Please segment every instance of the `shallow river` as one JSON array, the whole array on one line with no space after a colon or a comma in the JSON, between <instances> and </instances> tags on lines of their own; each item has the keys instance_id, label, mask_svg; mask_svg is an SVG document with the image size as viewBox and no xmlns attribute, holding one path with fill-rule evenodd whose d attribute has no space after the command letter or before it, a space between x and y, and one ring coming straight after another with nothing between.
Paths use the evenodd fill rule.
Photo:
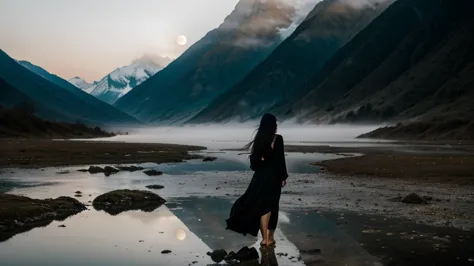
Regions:
<instances>
[{"instance_id":1,"label":"shallow river","mask_svg":"<svg viewBox=\"0 0 474 266\"><path fill-rule=\"evenodd\" d=\"M95 211L90 205L89 210L60 222L54 222L44 228L37 228L14 237L0 244L0 265L9 265L186 265L190 264L205 265L213 263L205 253L214 249L222 248L236 251L245 245L258 247L259 240L251 237L244 237L225 230L225 222L233 200L242 192L237 192L231 187L216 188L212 181L222 178L231 180L243 176L249 177L251 173L248 168L247 156L236 152L211 153L219 159L208 164L198 160L182 163L157 165L153 164L143 164L142 166L158 169L166 174L159 177L150 177L140 172L131 173L123 172L108 177L75 171L81 167L69 167L58 169L51 168L40 170L13 170L5 174L2 179L11 181L18 186L9 192L36 198L47 198L72 195L79 189L84 195L77 199L89 205L97 195L113 190L125 188L134 189L144 189L146 185L155 184L165 185L165 189L156 192L167 200L166 205L150 213L135 211L112 216L103 212ZM287 253L276 257L278 265L305 265L303 261L322 260L320 255L305 256L289 238L295 233L304 230L305 234L327 234L327 241L333 243L333 238L338 237L337 245L324 251L325 260L336 260L344 251L344 257L339 265L343 265L349 260L360 265L373 265L375 259L364 251L359 245L330 222L318 215L306 215L302 210L281 209L280 226L276 234L278 244L275 253ZM286 156L290 174L316 173L320 170L308 163L338 157L335 155L315 154L307 155L293 153ZM172 254L162 255L161 250L171 250ZM67 174L56 173L65 170L71 171ZM315 246L306 248L316 249L322 248ZM320 244L326 240L319 239ZM65 228L57 227L64 224Z\"/></svg>"},{"instance_id":2,"label":"shallow river","mask_svg":"<svg viewBox=\"0 0 474 266\"><path fill-rule=\"evenodd\" d=\"M140 172L123 172L107 177L101 174L93 175L76 171L82 167L51 168L39 170L8 170L0 178L12 193L37 198L53 198L61 196L73 196L75 191L80 190L83 196L77 199L90 205L92 200L100 194L117 189L145 189L145 185L158 184L166 187L156 192L168 201L165 205L150 213L135 211L122 213L116 216L97 211L90 206L88 210L59 222L54 222L43 228L37 228L0 243L0 265L160 265L208 265L213 263L206 253L215 249L237 250L244 246L258 246L259 240L251 237L243 237L225 229L225 222L233 201L242 194L251 177L246 154L219 150L240 147L250 139L253 128L219 129L199 128L182 130L162 128L108 139L114 141L175 143L201 145L210 148L204 153L219 158L215 161L206 163L201 160L169 164L141 164L147 168L154 168L164 172L164 176L150 177ZM276 233L277 244L274 265L381 265L379 260L363 249L361 244L317 211L293 207L298 195L287 195L287 200L280 211L279 226ZM354 137L371 129L366 127L348 132L345 128L327 129L323 132L305 129L283 130L286 144L319 144L343 146L393 145L389 143L381 143L354 141ZM338 158L340 155L288 153L286 158L290 179L299 177L301 185L309 178L318 180L319 168L308 163ZM319 193L335 188L352 189L353 183L342 185L329 183L322 178L314 185L319 187ZM306 251L321 249L320 254ZM171 254L162 254L162 250L171 250ZM311 192L306 191L306 196L312 197ZM70 171L64 175L59 171ZM217 132L214 136L208 132Z\"/></svg>"}]
</instances>

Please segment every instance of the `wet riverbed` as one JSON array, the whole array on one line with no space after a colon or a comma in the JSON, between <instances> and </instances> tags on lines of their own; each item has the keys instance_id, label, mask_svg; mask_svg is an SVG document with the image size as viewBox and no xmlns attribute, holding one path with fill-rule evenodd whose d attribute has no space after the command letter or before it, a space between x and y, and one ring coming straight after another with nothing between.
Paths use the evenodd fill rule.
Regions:
<instances>
[{"instance_id":1,"label":"wet riverbed","mask_svg":"<svg viewBox=\"0 0 474 266\"><path fill-rule=\"evenodd\" d=\"M113 141L184 143L175 139L187 139L189 143L210 147L204 155L217 157L217 161L205 163L201 160L159 165L148 163L141 166L165 172L162 176L150 177L140 172L121 172L107 177L102 174L93 175L76 171L86 166L30 170L4 169L0 177L0 191L38 198L55 198L61 196L74 196L75 191L80 190L83 196L77 199L88 205L100 194L117 189L144 189L148 185L163 185L165 189L153 191L167 200L166 204L153 212L127 212L114 216L96 211L89 205L89 210L60 222L54 222L43 228L37 228L0 243L0 265L190 265L207 265L212 263L206 252L221 248L237 251L243 246L258 246L259 240L251 237L244 237L225 230L225 222L232 202L245 191L252 175L248 165L248 155L231 151L222 152L220 149L241 147L248 139L229 135L228 140L207 136L203 130L199 138L192 138L169 129L140 136L118 136ZM382 180L374 178L337 178L322 172L310 163L343 157L349 155L288 153L286 158L290 177L288 185L283 191L279 227L276 233L277 247L275 252L277 265L424 265L474 265L470 254L474 254L472 231L464 231L457 228L472 230L474 213L471 188L448 186L440 184L420 184L398 180ZM302 144L349 146L396 146L390 143L336 142L330 143L320 142L317 136L300 143L301 136L283 132L287 143ZM388 200L410 191L436 197L440 201L424 206L408 206ZM430 257L421 263L415 259L419 255ZM334 141L339 141L344 133L335 132ZM170 254L162 254L162 250L171 250ZM251 130L245 129L245 134L239 135L250 135Z\"/></svg>"}]
</instances>

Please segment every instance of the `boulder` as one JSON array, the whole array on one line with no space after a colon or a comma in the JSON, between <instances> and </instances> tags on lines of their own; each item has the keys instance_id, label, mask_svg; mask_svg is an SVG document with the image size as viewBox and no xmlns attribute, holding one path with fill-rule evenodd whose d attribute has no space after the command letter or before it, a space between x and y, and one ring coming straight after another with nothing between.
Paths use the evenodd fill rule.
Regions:
<instances>
[{"instance_id":1,"label":"boulder","mask_svg":"<svg viewBox=\"0 0 474 266\"><path fill-rule=\"evenodd\" d=\"M211 162L216 160L218 158L214 157L205 157L203 160L203 162Z\"/></svg>"},{"instance_id":2,"label":"boulder","mask_svg":"<svg viewBox=\"0 0 474 266\"><path fill-rule=\"evenodd\" d=\"M417 194L416 193L412 193L402 199L401 202L409 204L426 204L426 201L421 197Z\"/></svg>"},{"instance_id":3,"label":"boulder","mask_svg":"<svg viewBox=\"0 0 474 266\"><path fill-rule=\"evenodd\" d=\"M104 169L104 173L106 176L110 176L110 175L118 173L121 170L119 170L115 168L110 166L106 166Z\"/></svg>"},{"instance_id":4,"label":"boulder","mask_svg":"<svg viewBox=\"0 0 474 266\"><path fill-rule=\"evenodd\" d=\"M124 171L133 172L144 170L144 168L143 167L135 166L131 165L133 166L117 166L116 168L120 170L120 171Z\"/></svg>"},{"instance_id":5,"label":"boulder","mask_svg":"<svg viewBox=\"0 0 474 266\"><path fill-rule=\"evenodd\" d=\"M90 166L88 170L88 172L92 174L103 173L107 176L109 176L113 174L118 173L120 170L116 168L109 166L104 167L104 168L96 166Z\"/></svg>"},{"instance_id":6,"label":"boulder","mask_svg":"<svg viewBox=\"0 0 474 266\"><path fill-rule=\"evenodd\" d=\"M156 194L149 191L135 190L131 190L126 189L122 190L117 190L106 193L99 196L93 200L93 207L97 210L102 210L112 215L116 215L123 212L133 210L141 210L147 212L153 211L165 203L166 201L162 198Z\"/></svg>"},{"instance_id":7,"label":"boulder","mask_svg":"<svg viewBox=\"0 0 474 266\"><path fill-rule=\"evenodd\" d=\"M145 174L149 176L159 176L163 174L163 172L151 169L144 171Z\"/></svg>"},{"instance_id":8,"label":"boulder","mask_svg":"<svg viewBox=\"0 0 474 266\"><path fill-rule=\"evenodd\" d=\"M223 261L227 255L227 252L225 250L221 249L220 250L216 250L210 253L209 255L214 262L219 263Z\"/></svg>"},{"instance_id":9,"label":"boulder","mask_svg":"<svg viewBox=\"0 0 474 266\"><path fill-rule=\"evenodd\" d=\"M226 256L224 259L226 262L230 262L234 260L236 260L236 253L234 251L230 251Z\"/></svg>"},{"instance_id":10,"label":"boulder","mask_svg":"<svg viewBox=\"0 0 474 266\"><path fill-rule=\"evenodd\" d=\"M236 254L235 259L242 262L244 261L255 260L259 259L259 255L257 251L254 247L250 248L246 247L242 247Z\"/></svg>"},{"instance_id":11,"label":"boulder","mask_svg":"<svg viewBox=\"0 0 474 266\"><path fill-rule=\"evenodd\" d=\"M164 250L160 253L163 254L169 254L173 251L169 250Z\"/></svg>"},{"instance_id":12,"label":"boulder","mask_svg":"<svg viewBox=\"0 0 474 266\"><path fill-rule=\"evenodd\" d=\"M165 187L161 185L149 185L147 186L146 187L146 188L151 189L162 189Z\"/></svg>"},{"instance_id":13,"label":"boulder","mask_svg":"<svg viewBox=\"0 0 474 266\"><path fill-rule=\"evenodd\" d=\"M100 173L104 173L104 169L102 167L94 166L90 166L88 170L89 173L94 174Z\"/></svg>"},{"instance_id":14,"label":"boulder","mask_svg":"<svg viewBox=\"0 0 474 266\"><path fill-rule=\"evenodd\" d=\"M73 198L69 197L61 197L54 199L45 199L43 200L8 194L0 194L0 242L4 241L17 234L25 232L37 227L42 227L47 225L54 221L61 221L71 216L81 212L87 209L85 205Z\"/></svg>"}]
</instances>

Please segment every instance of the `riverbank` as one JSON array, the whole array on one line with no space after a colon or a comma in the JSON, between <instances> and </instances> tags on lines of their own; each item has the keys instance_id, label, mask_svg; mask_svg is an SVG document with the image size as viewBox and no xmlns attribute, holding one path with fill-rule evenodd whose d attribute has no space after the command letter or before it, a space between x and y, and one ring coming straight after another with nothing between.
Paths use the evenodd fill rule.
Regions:
<instances>
[{"instance_id":1,"label":"riverbank","mask_svg":"<svg viewBox=\"0 0 474 266\"><path fill-rule=\"evenodd\" d=\"M86 141L73 141L71 140L57 141L46 139L0 139L0 168L37 168L78 165L103 164L120 164L152 162L156 163L179 162L191 159L198 157L189 153L192 151L205 150L205 147L168 144L152 144L130 143L108 142Z\"/></svg>"},{"instance_id":2,"label":"riverbank","mask_svg":"<svg viewBox=\"0 0 474 266\"><path fill-rule=\"evenodd\" d=\"M321 153L329 153L346 155L345 158L324 161L315 163L315 165L322 167L329 173L342 176L386 178L413 181L441 183L447 183L461 185L474 185L474 156L473 147L460 145L455 146L449 145L420 145L416 146L408 145L403 145L399 146L359 147L303 146L286 146L286 152ZM356 153L360 156L351 156Z\"/></svg>"}]
</instances>

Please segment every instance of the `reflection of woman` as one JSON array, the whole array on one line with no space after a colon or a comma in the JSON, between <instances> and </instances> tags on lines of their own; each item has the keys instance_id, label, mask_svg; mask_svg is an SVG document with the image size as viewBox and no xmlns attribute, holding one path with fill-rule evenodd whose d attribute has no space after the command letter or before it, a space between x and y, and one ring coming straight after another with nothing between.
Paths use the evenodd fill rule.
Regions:
<instances>
[{"instance_id":1,"label":"reflection of woman","mask_svg":"<svg viewBox=\"0 0 474 266\"><path fill-rule=\"evenodd\" d=\"M278 262L276 257L275 250L275 249L270 247L268 248L264 248L261 250L262 256L260 265L263 266L278 266Z\"/></svg>"},{"instance_id":2,"label":"reflection of woman","mask_svg":"<svg viewBox=\"0 0 474 266\"><path fill-rule=\"evenodd\" d=\"M274 234L278 221L279 201L282 187L286 185L287 174L284 151L284 145L282 136L276 135L277 127L276 117L270 114L265 114L262 118L256 135L253 141L246 146L246 148L251 148L250 162L251 168L255 173L247 190L234 204L231 210L230 217L227 221L227 228L239 233L257 236L259 228L263 239L261 243L262 246L275 245Z\"/></svg>"}]
</instances>

